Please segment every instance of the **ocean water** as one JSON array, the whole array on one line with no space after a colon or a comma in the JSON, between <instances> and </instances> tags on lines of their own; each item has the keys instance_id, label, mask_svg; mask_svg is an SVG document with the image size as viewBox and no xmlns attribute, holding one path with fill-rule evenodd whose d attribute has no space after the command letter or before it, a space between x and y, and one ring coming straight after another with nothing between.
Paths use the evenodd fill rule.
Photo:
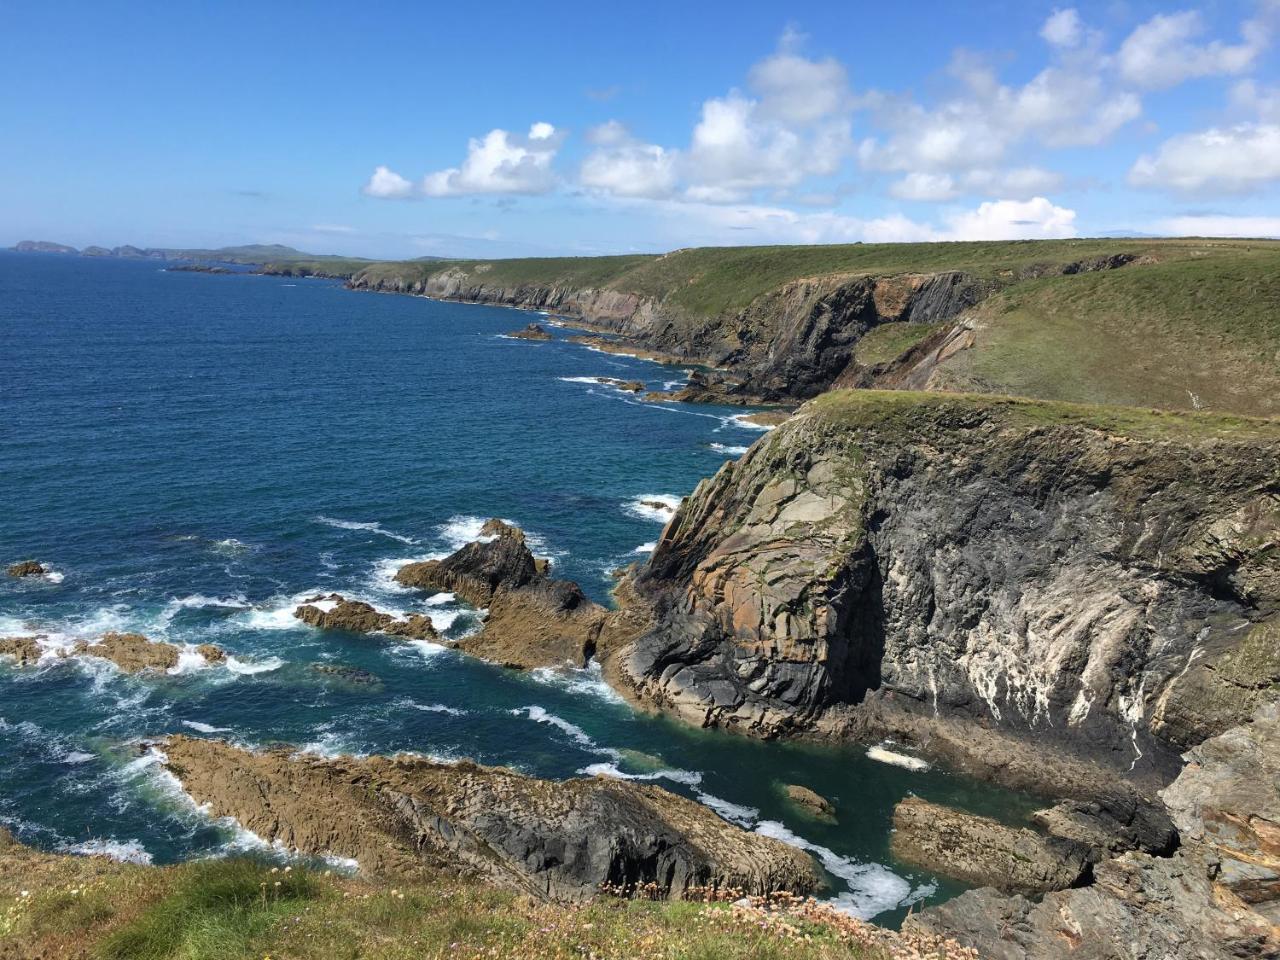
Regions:
<instances>
[{"instance_id":1,"label":"ocean water","mask_svg":"<svg viewBox=\"0 0 1280 960\"><path fill-rule=\"evenodd\" d=\"M2 254L0 264L0 562L37 557L56 573L34 581L0 578L0 636L41 633L62 644L117 629L183 644L216 642L232 655L225 667L186 658L173 675L128 678L103 662L53 659L32 670L0 663L0 822L30 844L159 863L263 847L259 840L196 809L140 741L173 732L221 736L249 746L283 742L323 754L409 751L511 766L543 778L598 773L646 779L704 802L728 819L808 849L827 873L835 902L860 916L894 924L910 906L949 897L962 888L893 861L888 849L892 806L909 792L1013 819L1026 813L1029 801L942 771L916 772L868 759L865 748L759 743L636 713L589 670L507 672L439 645L395 643L312 630L290 616L301 596L335 590L392 611L426 611L451 638L477 627L476 614L447 596L398 589L390 577L408 559L443 555L474 536L484 518L497 515L522 525L555 569L606 603L612 569L643 558L667 515L639 501L676 499L761 435L729 408L646 404L589 378L641 379L655 389L684 378L680 370L564 342L533 343L504 337L535 318L521 311L352 292L331 281L163 272L156 263ZM837 803L837 824L814 821L787 805L780 790L788 782L809 785ZM355 684L318 673L316 663L358 667L375 681Z\"/></svg>"}]
</instances>

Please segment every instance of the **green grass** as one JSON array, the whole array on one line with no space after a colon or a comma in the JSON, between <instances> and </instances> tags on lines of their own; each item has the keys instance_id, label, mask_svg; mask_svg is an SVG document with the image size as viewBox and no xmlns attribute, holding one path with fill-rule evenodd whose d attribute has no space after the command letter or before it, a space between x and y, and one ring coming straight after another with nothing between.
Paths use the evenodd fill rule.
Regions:
<instances>
[{"instance_id":1,"label":"green grass","mask_svg":"<svg viewBox=\"0 0 1280 960\"><path fill-rule=\"evenodd\" d=\"M872 366L894 360L941 328L944 324L920 324L901 322L885 323L875 327L859 340L855 348L855 358L861 366Z\"/></svg>"},{"instance_id":2,"label":"green grass","mask_svg":"<svg viewBox=\"0 0 1280 960\"><path fill-rule=\"evenodd\" d=\"M134 920L107 936L96 951L101 960L229 960L233 958L260 956L256 945L277 923L319 898L319 884L305 871L271 874L259 862L244 860L195 862L181 872L169 893Z\"/></svg>"},{"instance_id":3,"label":"green grass","mask_svg":"<svg viewBox=\"0 0 1280 960\"><path fill-rule=\"evenodd\" d=\"M1268 415L1280 414L1280 246L1254 244L1186 250L1161 262L1112 271L1031 281L1019 284L985 302L976 311L976 344L944 366L937 382L941 388L1022 395L1088 402L1247 412Z\"/></svg>"}]
</instances>

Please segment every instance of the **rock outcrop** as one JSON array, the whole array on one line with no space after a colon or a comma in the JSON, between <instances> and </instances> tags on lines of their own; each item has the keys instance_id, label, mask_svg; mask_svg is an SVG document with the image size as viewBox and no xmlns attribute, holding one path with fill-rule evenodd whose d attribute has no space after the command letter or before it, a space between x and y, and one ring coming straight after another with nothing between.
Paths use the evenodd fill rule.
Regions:
<instances>
[{"instance_id":1,"label":"rock outcrop","mask_svg":"<svg viewBox=\"0 0 1280 960\"><path fill-rule=\"evenodd\" d=\"M42 576L47 572L45 567L40 563L34 560L28 560L15 563L10 565L5 569L8 576L18 578L22 578L34 576Z\"/></svg>"},{"instance_id":2,"label":"rock outcrop","mask_svg":"<svg viewBox=\"0 0 1280 960\"><path fill-rule=\"evenodd\" d=\"M552 334L540 325L535 322L529 324L521 330L513 332L507 335L512 338L529 340L544 341L553 339Z\"/></svg>"},{"instance_id":3,"label":"rock outcrop","mask_svg":"<svg viewBox=\"0 0 1280 960\"><path fill-rule=\"evenodd\" d=\"M31 666L38 662L43 653L37 637L25 637L0 637L0 657L10 658L15 661L17 665L22 667Z\"/></svg>"},{"instance_id":4,"label":"rock outcrop","mask_svg":"<svg viewBox=\"0 0 1280 960\"><path fill-rule=\"evenodd\" d=\"M616 888L652 885L657 895L676 898L694 886L738 888L755 895L783 889L806 894L818 884L810 860L797 849L730 825L699 804L655 787L605 778L547 781L471 763L446 764L411 756L324 759L280 749L253 753L221 742L177 736L162 742L166 763L188 792L216 816L230 816L265 839L312 854L333 854L357 859L363 872L390 878L459 870L546 899L570 901L589 899L606 886Z\"/></svg>"},{"instance_id":5,"label":"rock outcrop","mask_svg":"<svg viewBox=\"0 0 1280 960\"><path fill-rule=\"evenodd\" d=\"M318 629L343 631L360 634L377 633L404 639L433 641L439 639L429 616L415 613L402 617L379 611L369 603L348 599L336 593L308 598L294 610L294 617Z\"/></svg>"},{"instance_id":6,"label":"rock outcrop","mask_svg":"<svg viewBox=\"0 0 1280 960\"><path fill-rule=\"evenodd\" d=\"M903 930L950 936L991 960L1220 960L1280 957L1280 785L1280 705L1263 705L1253 721L1211 739L1187 754L1188 765L1163 795L1183 841L1170 857L1133 850L1096 865L1092 884L1083 888L1046 894L1041 903L987 889L974 890L908 918Z\"/></svg>"},{"instance_id":7,"label":"rock outcrop","mask_svg":"<svg viewBox=\"0 0 1280 960\"><path fill-rule=\"evenodd\" d=\"M487 610L481 631L456 641L458 649L512 668L521 669L565 664L585 665L597 652L610 612L587 598L576 583L550 578L546 561L536 559L528 548L523 531L494 518L483 527L481 540L468 544L443 560L413 563L401 568L396 575L397 582L424 590L452 592L468 603Z\"/></svg>"},{"instance_id":8,"label":"rock outcrop","mask_svg":"<svg viewBox=\"0 0 1280 960\"><path fill-rule=\"evenodd\" d=\"M634 577L634 592L650 602L660 621L621 656L619 677L640 695L692 721L767 736L798 730L904 739L926 748L935 737L994 776L1017 772L1024 783L1062 792L1052 756L1075 755L1093 772L1071 776L1066 787L1089 793L1101 777L1130 773L1164 782L1176 772L1181 749L1246 718L1256 704L1278 695L1265 665L1280 608L1280 426L1273 422L906 392L847 391L821 396L697 488L668 525L652 557Z\"/></svg>"},{"instance_id":9,"label":"rock outcrop","mask_svg":"<svg viewBox=\"0 0 1280 960\"><path fill-rule=\"evenodd\" d=\"M898 803L893 814L892 852L899 860L978 886L992 886L1006 893L1030 895L1074 887L1089 875L1088 847L1075 841L1039 834L1029 829L1010 826L997 821L928 802L916 797L909 797Z\"/></svg>"},{"instance_id":10,"label":"rock outcrop","mask_svg":"<svg viewBox=\"0 0 1280 960\"><path fill-rule=\"evenodd\" d=\"M146 671L169 671L178 668L183 650L172 643L151 640L141 634L112 632L95 641L81 641L74 646L72 653L109 660L125 673L138 673ZM225 652L213 644L200 644L194 650L205 663L212 664L225 662Z\"/></svg>"}]
</instances>

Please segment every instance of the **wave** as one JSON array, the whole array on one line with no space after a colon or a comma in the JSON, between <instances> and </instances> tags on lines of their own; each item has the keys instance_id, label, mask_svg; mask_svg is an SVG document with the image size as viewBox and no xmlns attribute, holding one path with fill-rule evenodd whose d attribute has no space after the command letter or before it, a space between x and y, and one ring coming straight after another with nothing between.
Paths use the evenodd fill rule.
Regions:
<instances>
[{"instance_id":1,"label":"wave","mask_svg":"<svg viewBox=\"0 0 1280 960\"><path fill-rule=\"evenodd\" d=\"M575 376L573 377L558 377L557 379L562 382L585 384L593 386L601 385L598 377L590 376Z\"/></svg>"},{"instance_id":2,"label":"wave","mask_svg":"<svg viewBox=\"0 0 1280 960\"><path fill-rule=\"evenodd\" d=\"M748 452L749 447L740 445L727 445L716 442L712 442L709 446L714 451L729 456L740 456Z\"/></svg>"},{"instance_id":3,"label":"wave","mask_svg":"<svg viewBox=\"0 0 1280 960\"><path fill-rule=\"evenodd\" d=\"M665 523L671 519L682 502L683 497L666 494L642 494L624 503L624 511L637 518Z\"/></svg>"},{"instance_id":4,"label":"wave","mask_svg":"<svg viewBox=\"0 0 1280 960\"><path fill-rule=\"evenodd\" d=\"M371 532L408 544L413 544L419 542L414 539L384 528L377 522L362 522L339 519L321 515L314 518L316 522L340 529Z\"/></svg>"},{"instance_id":5,"label":"wave","mask_svg":"<svg viewBox=\"0 0 1280 960\"><path fill-rule=\"evenodd\" d=\"M878 744L869 748L866 753L867 757L876 761L897 766L916 772L926 771L931 767L928 762L920 758L889 750Z\"/></svg>"},{"instance_id":6,"label":"wave","mask_svg":"<svg viewBox=\"0 0 1280 960\"><path fill-rule=\"evenodd\" d=\"M251 605L244 596L238 594L233 597L212 597L199 593L181 597L173 598L168 601L157 616L155 625L158 630L165 631L181 611L191 609L248 609Z\"/></svg>"},{"instance_id":7,"label":"wave","mask_svg":"<svg viewBox=\"0 0 1280 960\"><path fill-rule=\"evenodd\" d=\"M731 424L744 429L762 432L767 432L774 429L774 425L767 425L750 422L747 418L753 416L753 413L741 413L726 418Z\"/></svg>"},{"instance_id":8,"label":"wave","mask_svg":"<svg viewBox=\"0 0 1280 960\"><path fill-rule=\"evenodd\" d=\"M286 661L274 655L261 660L243 661L234 656L228 656L225 663L226 669L234 674L245 675L253 675L278 670Z\"/></svg>"},{"instance_id":9,"label":"wave","mask_svg":"<svg viewBox=\"0 0 1280 960\"><path fill-rule=\"evenodd\" d=\"M231 732L231 728L225 727L220 727L197 721L182 720L182 725L201 733L208 734Z\"/></svg>"},{"instance_id":10,"label":"wave","mask_svg":"<svg viewBox=\"0 0 1280 960\"><path fill-rule=\"evenodd\" d=\"M402 698L395 702L394 706L401 708L414 709L422 712L439 713L455 716L461 716L466 715L468 711L438 703L428 704L423 704L408 698Z\"/></svg>"},{"instance_id":11,"label":"wave","mask_svg":"<svg viewBox=\"0 0 1280 960\"><path fill-rule=\"evenodd\" d=\"M103 857L119 862L146 865L150 865L153 861L152 855L147 851L138 840L120 841L105 839L95 839L60 847L63 852L79 855Z\"/></svg>"},{"instance_id":12,"label":"wave","mask_svg":"<svg viewBox=\"0 0 1280 960\"><path fill-rule=\"evenodd\" d=\"M578 743L584 746L599 750L594 740L580 727L551 713L541 706L535 705L509 710L512 715L525 715L535 722L550 725L566 734ZM611 755L616 755L616 751L603 750Z\"/></svg>"},{"instance_id":13,"label":"wave","mask_svg":"<svg viewBox=\"0 0 1280 960\"><path fill-rule=\"evenodd\" d=\"M634 553L641 554L652 554L656 549L657 545L656 541L652 542L648 542L637 547L633 551Z\"/></svg>"},{"instance_id":14,"label":"wave","mask_svg":"<svg viewBox=\"0 0 1280 960\"><path fill-rule=\"evenodd\" d=\"M838 854L828 848L812 842L794 833L778 821L765 820L755 825L755 832L813 854L828 872L846 882L850 888L838 894L830 901L831 905L862 920L868 920L885 911L901 906L913 897L911 884L884 865L876 863L859 863Z\"/></svg>"},{"instance_id":15,"label":"wave","mask_svg":"<svg viewBox=\"0 0 1280 960\"><path fill-rule=\"evenodd\" d=\"M753 807L737 804L703 792L698 792L696 796L697 800L717 813L722 819L739 826L750 829L757 822L760 811Z\"/></svg>"},{"instance_id":16,"label":"wave","mask_svg":"<svg viewBox=\"0 0 1280 960\"><path fill-rule=\"evenodd\" d=\"M625 699L608 685L603 679L599 663L593 661L587 668L562 668L540 667L529 671L528 677L536 682L558 687L572 694L592 696L610 703L625 704Z\"/></svg>"},{"instance_id":17,"label":"wave","mask_svg":"<svg viewBox=\"0 0 1280 960\"><path fill-rule=\"evenodd\" d=\"M622 771L613 763L595 763L576 771L582 776L604 776L618 779L638 781L650 781L665 779L688 786L695 787L701 783L702 777L701 772L676 769L663 769L647 773L635 774Z\"/></svg>"},{"instance_id":18,"label":"wave","mask_svg":"<svg viewBox=\"0 0 1280 960\"><path fill-rule=\"evenodd\" d=\"M437 528L441 537L453 552L472 542L491 542L497 535L488 534L482 535L481 530L489 518L472 515L455 515ZM565 556L565 551L552 548L540 534L525 527L515 520L504 518L500 518L504 524L522 529L528 546L537 556L552 559Z\"/></svg>"}]
</instances>

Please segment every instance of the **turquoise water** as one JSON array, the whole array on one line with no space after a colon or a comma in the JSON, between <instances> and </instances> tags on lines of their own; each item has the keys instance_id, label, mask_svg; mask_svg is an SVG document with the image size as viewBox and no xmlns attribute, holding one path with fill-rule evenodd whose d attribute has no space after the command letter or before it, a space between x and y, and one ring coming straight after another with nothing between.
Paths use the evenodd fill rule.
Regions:
<instances>
[{"instance_id":1,"label":"turquoise water","mask_svg":"<svg viewBox=\"0 0 1280 960\"><path fill-rule=\"evenodd\" d=\"M871 761L862 750L757 743L635 713L589 671L506 672L438 645L392 643L312 630L290 616L299 597L332 589L393 611L422 610L452 637L476 628L475 614L451 601L397 589L390 576L406 560L444 554L474 536L483 518L498 515L521 525L558 572L605 602L613 568L643 558L664 517L638 500L681 496L761 434L735 421L740 410L648 404L583 377L639 378L658 390L681 371L564 342L532 343L503 337L532 319L526 312L351 292L329 281L164 272L154 263L4 254L0 267L0 562L36 557L54 569L53 578L0 581L0 636L42 632L55 644L124 629L179 643L215 642L233 655L228 666L183 665L175 675L130 679L101 661L65 660L26 670L0 665L0 821L27 841L51 849L96 850L156 863L258 846L253 838L194 809L138 741L170 732L207 733L251 745L284 742L321 753L410 751L510 765L542 777L568 777L585 771L646 778L711 805L728 818L811 849L831 876L831 895L858 915L894 923L909 905L951 896L959 888L893 862L887 850L892 804L910 792L1012 817L1024 801L939 771L917 773ZM808 784L838 804L838 825L809 820L783 802L786 783ZM376 677L376 683L337 682L310 669L316 662L354 666Z\"/></svg>"}]
</instances>

